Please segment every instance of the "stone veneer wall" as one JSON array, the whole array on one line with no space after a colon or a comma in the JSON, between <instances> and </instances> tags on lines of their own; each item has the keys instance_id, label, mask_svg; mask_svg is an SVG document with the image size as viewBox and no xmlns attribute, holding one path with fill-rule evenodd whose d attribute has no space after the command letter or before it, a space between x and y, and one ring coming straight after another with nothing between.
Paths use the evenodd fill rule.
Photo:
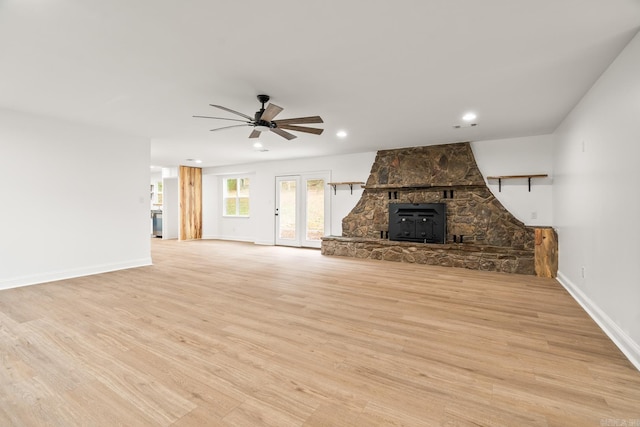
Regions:
<instances>
[{"instance_id":1,"label":"stone veneer wall","mask_svg":"<svg viewBox=\"0 0 640 427\"><path fill-rule=\"evenodd\" d=\"M528 274L535 274L534 261L535 238L533 228L526 226L505 209L488 188L477 166L469 142L379 151L361 197L355 207L342 221L343 235L339 237L334 236L323 239L321 252L326 255L339 255L461 267L483 270ZM445 203L447 207L447 236L445 245L396 242L381 238L388 229L388 211L390 203ZM461 235L464 243L459 243Z\"/></svg>"}]
</instances>

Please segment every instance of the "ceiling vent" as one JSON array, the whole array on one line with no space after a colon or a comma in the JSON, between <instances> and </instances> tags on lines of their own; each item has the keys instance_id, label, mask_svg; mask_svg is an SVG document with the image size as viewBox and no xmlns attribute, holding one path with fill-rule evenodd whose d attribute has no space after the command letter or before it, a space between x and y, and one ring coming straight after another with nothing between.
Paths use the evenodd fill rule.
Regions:
<instances>
[{"instance_id":1,"label":"ceiling vent","mask_svg":"<svg viewBox=\"0 0 640 427\"><path fill-rule=\"evenodd\" d=\"M466 123L464 124L458 124L453 126L454 129L459 129L464 128L475 127L479 125L476 123Z\"/></svg>"}]
</instances>

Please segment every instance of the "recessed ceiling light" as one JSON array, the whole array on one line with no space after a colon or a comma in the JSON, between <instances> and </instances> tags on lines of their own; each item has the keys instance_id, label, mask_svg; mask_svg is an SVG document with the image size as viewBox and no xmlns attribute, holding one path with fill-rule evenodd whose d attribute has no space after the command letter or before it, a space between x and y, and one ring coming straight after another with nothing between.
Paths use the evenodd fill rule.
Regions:
<instances>
[{"instance_id":1,"label":"recessed ceiling light","mask_svg":"<svg viewBox=\"0 0 640 427\"><path fill-rule=\"evenodd\" d=\"M189 159L184 159L188 162L201 163L202 163L202 160L198 159L188 158Z\"/></svg>"},{"instance_id":2,"label":"recessed ceiling light","mask_svg":"<svg viewBox=\"0 0 640 427\"><path fill-rule=\"evenodd\" d=\"M468 112L461 118L465 121L469 122L474 120L478 117L477 116L476 114L472 112Z\"/></svg>"},{"instance_id":3,"label":"recessed ceiling light","mask_svg":"<svg viewBox=\"0 0 640 427\"><path fill-rule=\"evenodd\" d=\"M253 143L253 148L254 146L255 151L264 152L270 151L268 149L264 147L262 143L259 141L257 141Z\"/></svg>"},{"instance_id":4,"label":"recessed ceiling light","mask_svg":"<svg viewBox=\"0 0 640 427\"><path fill-rule=\"evenodd\" d=\"M337 138L338 137L341 138L345 138L347 136L347 132L343 130L341 130L336 133Z\"/></svg>"}]
</instances>

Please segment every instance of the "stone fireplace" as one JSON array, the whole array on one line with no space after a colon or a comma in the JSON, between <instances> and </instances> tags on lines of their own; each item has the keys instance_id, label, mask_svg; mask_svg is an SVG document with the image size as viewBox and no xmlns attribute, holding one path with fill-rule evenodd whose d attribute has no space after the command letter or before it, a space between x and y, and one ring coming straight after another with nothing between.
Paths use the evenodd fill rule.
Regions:
<instances>
[{"instance_id":1,"label":"stone fireplace","mask_svg":"<svg viewBox=\"0 0 640 427\"><path fill-rule=\"evenodd\" d=\"M550 239L555 243L555 233L548 227L535 228L526 226L503 207L487 186L477 166L469 142L379 151L360 199L350 213L342 221L343 236L323 237L322 254L420 263L523 274L536 274L538 257L542 263L551 263L550 273L537 274L554 277L557 264L555 244L540 244L542 240ZM412 205L443 206L446 213L445 234L440 244L407 239L389 240L391 236L398 233L397 224L389 224L390 210Z\"/></svg>"}]
</instances>

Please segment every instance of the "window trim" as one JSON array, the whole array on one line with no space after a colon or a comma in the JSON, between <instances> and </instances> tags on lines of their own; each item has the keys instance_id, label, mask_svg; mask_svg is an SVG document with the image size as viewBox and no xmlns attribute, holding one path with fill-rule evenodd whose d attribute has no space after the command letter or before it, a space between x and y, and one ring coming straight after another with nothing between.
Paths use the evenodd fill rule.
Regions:
<instances>
[{"instance_id":1,"label":"window trim","mask_svg":"<svg viewBox=\"0 0 640 427\"><path fill-rule=\"evenodd\" d=\"M250 218L251 211L250 207L251 203L250 187L251 183L251 177L247 175L232 175L223 177L222 182L222 217L227 218ZM249 183L249 193L247 197L245 197L249 200L249 215L241 215L239 212L239 201L241 198L245 198L240 196L240 192L238 187L237 193L235 197L236 203L236 214L230 214L226 213L226 200L232 197L227 197L227 181L230 180L234 180L234 179L238 181L243 180L247 180Z\"/></svg>"}]
</instances>

